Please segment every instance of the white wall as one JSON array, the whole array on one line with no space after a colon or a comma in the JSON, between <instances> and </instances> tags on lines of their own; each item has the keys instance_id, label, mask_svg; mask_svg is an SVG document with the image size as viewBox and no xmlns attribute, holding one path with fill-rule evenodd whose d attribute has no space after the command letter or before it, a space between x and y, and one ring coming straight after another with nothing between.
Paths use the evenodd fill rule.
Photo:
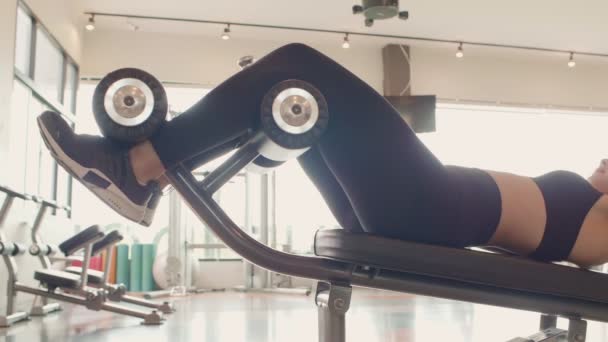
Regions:
<instances>
[{"instance_id":1,"label":"white wall","mask_svg":"<svg viewBox=\"0 0 608 342\"><path fill-rule=\"evenodd\" d=\"M0 2L0 95L0 124L0 160L7 160L9 144L10 110L11 105L9 96L12 92L15 41L16 25L16 16L17 0L4 0ZM6 174L5 168L0 168L0 179Z\"/></svg>"},{"instance_id":2,"label":"white wall","mask_svg":"<svg viewBox=\"0 0 608 342\"><path fill-rule=\"evenodd\" d=\"M10 113L10 102L13 86L14 49L17 0L0 0L0 158L3 162L0 172L0 184L13 183L7 178L9 173L4 171L6 165L10 167L8 160L9 151L17 144L23 144L25 133L10 125L11 117L21 115L25 113ZM81 61L82 37L82 15L77 0L25 0L26 3L42 23L77 62ZM21 200L16 200L4 227L0 227L6 235L8 241L14 241L31 245L30 230L38 207L32 203L24 204ZM41 230L42 239L46 242L57 244L75 232L74 224L62 214L58 217L51 217L48 213ZM17 258L19 270L19 281L36 287L38 283L33 280L33 271L42 267L38 260L26 254ZM7 273L4 265L0 265L0 308L3 312L6 301L6 277ZM26 309L31 305L32 297L28 295L19 295L18 304L21 308ZM4 195L0 193L0 201L4 201Z\"/></svg>"},{"instance_id":3,"label":"white wall","mask_svg":"<svg viewBox=\"0 0 608 342\"><path fill-rule=\"evenodd\" d=\"M568 55L506 49L496 49L465 46L465 59L454 58L455 46L437 45L416 43L412 45L412 89L414 94L436 94L439 98L508 103L554 105L573 107L608 107L608 96L604 95L608 85L608 60L601 58L583 57L577 56L578 67L571 69L566 66ZM83 55L82 72L83 76L100 77L114 69L127 66L141 67L151 72L164 81L176 81L214 86L238 70L234 62L239 57L250 53L259 57L288 42L282 41L233 39L226 41L210 36L123 31L96 31L86 34ZM382 90L382 64L381 49L383 45L394 42L387 40L354 41L350 50L340 48L339 40L331 44L325 38L321 44L315 42L315 37L312 33L305 42L327 54L345 66L378 90ZM301 39L304 35L299 33L297 37Z\"/></svg>"},{"instance_id":4,"label":"white wall","mask_svg":"<svg viewBox=\"0 0 608 342\"><path fill-rule=\"evenodd\" d=\"M506 49L495 49L475 47L465 48L465 57L461 59L455 58L455 47L443 47L415 46L412 50L413 69L412 86L413 93L426 94L436 94L442 98L479 101L561 106L586 108L591 107L601 107L608 108L608 97L606 93L608 86L608 59L594 57L576 56L577 66L573 68L567 68L568 55L549 53L531 52Z\"/></svg>"},{"instance_id":5,"label":"white wall","mask_svg":"<svg viewBox=\"0 0 608 342\"><path fill-rule=\"evenodd\" d=\"M59 42L71 57L75 59L80 64L82 52L83 28L85 17L82 13L83 12L82 5L79 0L55 0L51 1L45 0L24 0L28 6L41 22Z\"/></svg>"},{"instance_id":6,"label":"white wall","mask_svg":"<svg viewBox=\"0 0 608 342\"><path fill-rule=\"evenodd\" d=\"M138 67L150 72L163 81L172 81L215 86L239 70L236 63L237 59L245 55L253 55L258 58L287 43L282 41L246 40L235 38L225 41L215 38L203 36L124 31L95 31L86 33L81 74L86 77L101 77L113 70L122 67ZM331 56L379 90L382 84L381 50L354 48L346 51L338 45L321 45L309 40L308 44Z\"/></svg>"}]
</instances>

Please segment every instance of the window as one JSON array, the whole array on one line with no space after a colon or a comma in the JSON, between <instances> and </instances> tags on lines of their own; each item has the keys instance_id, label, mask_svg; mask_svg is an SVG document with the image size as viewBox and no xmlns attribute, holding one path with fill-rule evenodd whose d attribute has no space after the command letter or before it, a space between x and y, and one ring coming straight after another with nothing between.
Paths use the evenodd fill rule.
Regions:
<instances>
[{"instance_id":1,"label":"window","mask_svg":"<svg viewBox=\"0 0 608 342\"><path fill-rule=\"evenodd\" d=\"M71 63L67 63L64 88L63 91L63 100L62 102L66 109L75 114L76 108L76 95L78 84L78 72L77 68L75 64L70 62Z\"/></svg>"},{"instance_id":2,"label":"window","mask_svg":"<svg viewBox=\"0 0 608 342\"><path fill-rule=\"evenodd\" d=\"M18 7L17 18L15 57L15 67L21 72L26 75L30 75L30 66L31 44L33 25L31 17L27 14L23 8Z\"/></svg>"},{"instance_id":3,"label":"window","mask_svg":"<svg viewBox=\"0 0 608 342\"><path fill-rule=\"evenodd\" d=\"M316 231L321 228L338 228L339 226L336 220L325 203L319 192L300 166L297 160L291 160L276 169L276 230L278 243L289 245L294 252L303 253L310 252Z\"/></svg>"},{"instance_id":4,"label":"window","mask_svg":"<svg viewBox=\"0 0 608 342\"><path fill-rule=\"evenodd\" d=\"M64 58L62 52L51 40L45 30L39 27L36 34L35 67L33 72L34 76L34 80L44 93L43 94L56 101L63 101L61 97L63 77L63 68Z\"/></svg>"},{"instance_id":5,"label":"window","mask_svg":"<svg viewBox=\"0 0 608 342\"><path fill-rule=\"evenodd\" d=\"M608 156L604 143L605 129L608 124L608 116L602 113L582 113L545 110L457 105L440 105L437 111L437 131L433 133L421 134L420 138L443 163L514 173L529 176L535 176L555 170L569 170L586 177L596 168L600 160Z\"/></svg>"},{"instance_id":6,"label":"window","mask_svg":"<svg viewBox=\"0 0 608 342\"><path fill-rule=\"evenodd\" d=\"M40 138L36 122L37 116L45 110L52 110L61 114L69 123L74 124L75 101L78 84L78 67L47 30L42 26L24 3L20 2L16 13L17 19L15 57L15 75L11 114L11 156L13 163L10 182L17 188L26 192L57 201L62 205L71 205L71 196L72 180L68 174L59 169Z\"/></svg>"}]
</instances>

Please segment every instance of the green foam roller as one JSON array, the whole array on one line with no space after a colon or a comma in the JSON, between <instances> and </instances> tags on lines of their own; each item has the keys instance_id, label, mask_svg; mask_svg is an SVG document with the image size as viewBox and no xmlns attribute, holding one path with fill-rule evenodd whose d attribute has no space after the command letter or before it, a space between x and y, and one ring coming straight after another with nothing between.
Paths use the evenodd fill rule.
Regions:
<instances>
[{"instance_id":1,"label":"green foam roller","mask_svg":"<svg viewBox=\"0 0 608 342\"><path fill-rule=\"evenodd\" d=\"M116 256L115 260L116 264L116 284L124 284L128 289L129 285L130 275L129 268L130 270L129 255L129 246L125 244L121 244L116 246Z\"/></svg>"},{"instance_id":2,"label":"green foam roller","mask_svg":"<svg viewBox=\"0 0 608 342\"><path fill-rule=\"evenodd\" d=\"M155 290L155 284L153 274L153 267L155 259L156 253L156 246L153 244L144 244L142 251L142 272L141 291L151 291Z\"/></svg>"},{"instance_id":3,"label":"green foam roller","mask_svg":"<svg viewBox=\"0 0 608 342\"><path fill-rule=\"evenodd\" d=\"M134 292L138 292L142 291L141 285L142 281L142 274L143 244L133 244L131 248L130 278L129 290Z\"/></svg>"}]
</instances>

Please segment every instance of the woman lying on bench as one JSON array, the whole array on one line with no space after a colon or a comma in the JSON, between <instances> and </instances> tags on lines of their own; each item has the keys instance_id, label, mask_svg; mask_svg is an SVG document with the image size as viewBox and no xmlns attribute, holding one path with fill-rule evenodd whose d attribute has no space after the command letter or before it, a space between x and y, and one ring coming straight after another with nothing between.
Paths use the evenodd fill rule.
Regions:
<instances>
[{"instance_id":1,"label":"woman lying on bench","mask_svg":"<svg viewBox=\"0 0 608 342\"><path fill-rule=\"evenodd\" d=\"M76 135L59 115L49 112L42 114L38 120L42 136L57 161L87 187L120 214L136 222L149 226L158 200L158 189L167 184L162 174L177 163L184 163L193 169L216 157L217 146L224 146L226 152L238 146L259 124L261 99L274 84L287 79L300 79L318 88L327 101L330 114L329 125L319 142L297 159L319 190L341 226L350 231L366 232L387 237L455 247L478 246L496 246L542 261L566 260L586 266L608 262L608 196L608 161L604 161L588 180L570 172L558 171L534 178L499 172L443 165L421 142L396 111L380 94L340 65L312 48L299 44L291 44L278 49L222 83L186 112L166 124L148 140L128 149L96 136Z\"/></svg>"}]
</instances>

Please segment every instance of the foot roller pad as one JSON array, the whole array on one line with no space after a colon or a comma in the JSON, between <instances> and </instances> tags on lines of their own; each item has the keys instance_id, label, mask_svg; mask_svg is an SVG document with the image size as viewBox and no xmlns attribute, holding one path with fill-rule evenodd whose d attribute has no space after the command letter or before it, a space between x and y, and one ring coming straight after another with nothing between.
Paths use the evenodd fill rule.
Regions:
<instances>
[{"instance_id":1,"label":"foot roller pad","mask_svg":"<svg viewBox=\"0 0 608 342\"><path fill-rule=\"evenodd\" d=\"M46 270L39 270L35 271L34 276L35 279L47 285L47 287L60 287L64 288L77 289L80 285L80 276L70 273L56 270L44 269Z\"/></svg>"},{"instance_id":2,"label":"foot roller pad","mask_svg":"<svg viewBox=\"0 0 608 342\"><path fill-rule=\"evenodd\" d=\"M100 285L104 284L103 283L103 278L104 274L102 271L94 270L89 269L88 271L87 269L87 282L91 284ZM72 273L70 274L80 275L82 272L82 267L76 266L70 266L65 269L65 272Z\"/></svg>"}]
</instances>

